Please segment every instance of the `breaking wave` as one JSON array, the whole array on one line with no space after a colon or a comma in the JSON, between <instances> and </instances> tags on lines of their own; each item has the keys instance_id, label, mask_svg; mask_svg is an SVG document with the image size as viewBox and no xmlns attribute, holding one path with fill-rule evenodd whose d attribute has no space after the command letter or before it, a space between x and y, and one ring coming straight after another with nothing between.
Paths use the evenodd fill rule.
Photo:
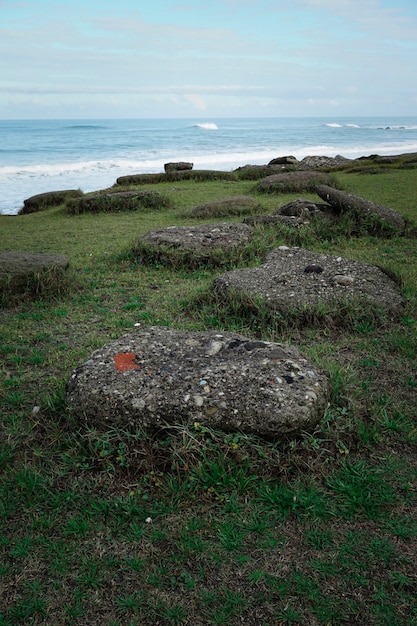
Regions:
<instances>
[{"instance_id":1,"label":"breaking wave","mask_svg":"<svg viewBox=\"0 0 417 626\"><path fill-rule=\"evenodd\" d=\"M200 128L204 130L218 130L218 126L214 123L206 122L204 123L197 123L195 126L195 127Z\"/></svg>"}]
</instances>

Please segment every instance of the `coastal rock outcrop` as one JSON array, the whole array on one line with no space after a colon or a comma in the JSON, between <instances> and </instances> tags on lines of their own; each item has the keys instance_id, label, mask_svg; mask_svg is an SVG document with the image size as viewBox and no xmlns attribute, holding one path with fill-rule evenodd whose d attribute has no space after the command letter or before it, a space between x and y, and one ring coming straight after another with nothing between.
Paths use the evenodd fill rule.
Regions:
<instances>
[{"instance_id":1,"label":"coastal rock outcrop","mask_svg":"<svg viewBox=\"0 0 417 626\"><path fill-rule=\"evenodd\" d=\"M68 190L52 191L34 195L24 200L24 206L19 211L18 215L23 215L44 210L50 207L62 204L70 198L78 198L83 196L83 192L77 188Z\"/></svg>"},{"instance_id":2,"label":"coastal rock outcrop","mask_svg":"<svg viewBox=\"0 0 417 626\"><path fill-rule=\"evenodd\" d=\"M172 172L188 170L192 170L193 168L193 163L189 162L170 162L164 164L164 168L165 172Z\"/></svg>"},{"instance_id":3,"label":"coastal rock outcrop","mask_svg":"<svg viewBox=\"0 0 417 626\"><path fill-rule=\"evenodd\" d=\"M302 159L300 163L301 167L305 167L314 169L329 168L333 168L348 165L352 161L347 158L340 155L336 155L335 157L323 156L307 156Z\"/></svg>"},{"instance_id":4,"label":"coastal rock outcrop","mask_svg":"<svg viewBox=\"0 0 417 626\"><path fill-rule=\"evenodd\" d=\"M190 332L161 327L149 327L113 341L93 353L86 363L74 371L67 385L67 403L70 411L90 427L101 430L139 428L149 432L167 425L193 425L196 421L203 426L228 432L236 431L277 438L290 436L313 429L323 416L331 392L327 374L318 370L310 360L295 348L286 344L255 341L240 335L217 331Z\"/></svg>"}]
</instances>

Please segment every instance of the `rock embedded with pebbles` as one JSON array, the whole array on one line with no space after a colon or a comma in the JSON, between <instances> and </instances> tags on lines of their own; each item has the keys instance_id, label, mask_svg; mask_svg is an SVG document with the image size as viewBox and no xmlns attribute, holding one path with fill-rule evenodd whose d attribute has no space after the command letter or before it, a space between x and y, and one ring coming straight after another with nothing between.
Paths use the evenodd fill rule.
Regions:
<instances>
[{"instance_id":1,"label":"rock embedded with pebbles","mask_svg":"<svg viewBox=\"0 0 417 626\"><path fill-rule=\"evenodd\" d=\"M110 342L92 354L89 360L73 372L67 386L67 401L70 411L92 428L108 430L112 428L141 428L149 432L164 425L192 425L197 421L203 426L228 432L237 431L278 438L313 429L323 416L330 394L329 375L317 369L309 359L295 348L286 344L256 341L241 335L217 331L190 332L161 327L148 327Z\"/></svg>"},{"instance_id":2,"label":"rock embedded with pebbles","mask_svg":"<svg viewBox=\"0 0 417 626\"><path fill-rule=\"evenodd\" d=\"M290 312L302 312L310 305L331 305L335 312L348 302L359 303L395 314L402 312L403 300L397 284L378 267L350 259L317 253L301 248L283 246L272 251L261 266L230 271L218 276L214 282L214 289L223 299L236 301L236 294L262 297L268 307L283 314Z\"/></svg>"},{"instance_id":3,"label":"rock embedded with pebbles","mask_svg":"<svg viewBox=\"0 0 417 626\"><path fill-rule=\"evenodd\" d=\"M213 224L204 224L200 226L180 227L173 226L158 230L149 232L136 242L133 249L133 254L140 259L143 263L152 262L156 259L169 264L177 264L179 256L183 256L184 264L191 266L202 263L221 264L235 250L245 246L253 236L253 230L249 225L237 223L220 223Z\"/></svg>"}]
</instances>

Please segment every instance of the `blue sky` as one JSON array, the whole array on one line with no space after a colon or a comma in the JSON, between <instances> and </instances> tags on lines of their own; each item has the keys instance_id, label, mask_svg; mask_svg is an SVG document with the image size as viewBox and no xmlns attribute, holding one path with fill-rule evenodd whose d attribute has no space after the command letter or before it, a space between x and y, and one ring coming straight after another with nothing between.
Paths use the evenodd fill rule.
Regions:
<instances>
[{"instance_id":1,"label":"blue sky","mask_svg":"<svg viewBox=\"0 0 417 626\"><path fill-rule=\"evenodd\" d=\"M189 117L288 116L417 115L417 1L410 0L192 0L0 0L0 119Z\"/></svg>"}]
</instances>

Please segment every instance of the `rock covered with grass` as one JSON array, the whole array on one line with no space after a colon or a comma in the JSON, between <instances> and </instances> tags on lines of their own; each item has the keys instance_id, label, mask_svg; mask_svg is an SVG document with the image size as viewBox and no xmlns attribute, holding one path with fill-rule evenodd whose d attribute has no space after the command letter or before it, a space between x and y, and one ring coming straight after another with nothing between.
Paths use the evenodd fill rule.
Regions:
<instances>
[{"instance_id":1,"label":"rock covered with grass","mask_svg":"<svg viewBox=\"0 0 417 626\"><path fill-rule=\"evenodd\" d=\"M63 190L46 192L32 196L24 200L24 206L19 210L19 215L23 215L41 211L46 209L63 203L72 198L79 198L83 196L83 192L78 189L71 189L69 190Z\"/></svg>"},{"instance_id":2,"label":"rock covered with grass","mask_svg":"<svg viewBox=\"0 0 417 626\"><path fill-rule=\"evenodd\" d=\"M197 206L191 211L191 217L202 218L206 219L211 218L230 216L237 216L250 214L260 211L260 206L258 200L250 196L240 195L236 195L210 201Z\"/></svg>"},{"instance_id":3,"label":"rock covered with grass","mask_svg":"<svg viewBox=\"0 0 417 626\"><path fill-rule=\"evenodd\" d=\"M256 190L261 193L272 194L307 192L314 192L317 185L323 184L336 186L337 182L332 175L324 172L311 171L307 170L285 172L268 176L259 182L256 186Z\"/></svg>"},{"instance_id":4,"label":"rock covered with grass","mask_svg":"<svg viewBox=\"0 0 417 626\"><path fill-rule=\"evenodd\" d=\"M87 212L98 213L102 212L141 211L164 210L172 207L172 201L167 197L157 191L151 190L139 190L137 191L120 191L108 193L100 193L88 195L83 197L70 199L66 204L66 212L69 214L79 214Z\"/></svg>"},{"instance_id":5,"label":"rock covered with grass","mask_svg":"<svg viewBox=\"0 0 417 626\"><path fill-rule=\"evenodd\" d=\"M114 427L126 429L139 427L151 431L169 425L193 425L196 421L203 426L228 432L237 431L271 437L289 436L312 429L323 417L330 393L328 375L316 369L312 362L295 348L285 344L256 341L240 335L213 331L190 332L161 327L149 327L115 340L93 353L88 361L74 371L67 385L67 401L70 411L93 428L108 430Z\"/></svg>"},{"instance_id":6,"label":"rock covered with grass","mask_svg":"<svg viewBox=\"0 0 417 626\"><path fill-rule=\"evenodd\" d=\"M244 248L253 236L253 231L250 226L244 224L226 223L218 223L214 224L205 224L200 226L180 227L173 226L158 230L149 232L136 242L132 251L133 255L144 264L153 264L158 261L174 267L184 266L195 267L201 264L216 266L227 263L231 255Z\"/></svg>"},{"instance_id":7,"label":"rock covered with grass","mask_svg":"<svg viewBox=\"0 0 417 626\"><path fill-rule=\"evenodd\" d=\"M405 222L403 217L396 211L390 208L381 206L368 200L352 194L341 191L329 185L320 184L316 188L317 195L324 200L338 213L352 213L359 222L366 220L373 222L374 230L388 231L385 234L394 233L403 233L405 226Z\"/></svg>"},{"instance_id":8,"label":"rock covered with grass","mask_svg":"<svg viewBox=\"0 0 417 626\"><path fill-rule=\"evenodd\" d=\"M44 295L53 295L59 293L69 265L68 257L58 254L36 253L25 251L0 251L0 293L4 299L19 294L25 294L36 297Z\"/></svg>"},{"instance_id":9,"label":"rock covered with grass","mask_svg":"<svg viewBox=\"0 0 417 626\"><path fill-rule=\"evenodd\" d=\"M395 314L402 310L403 301L398 285L385 273L377 267L351 259L312 252L303 248L283 246L272 251L261 266L230 271L218 276L214 282L214 291L227 301L234 302L240 298L246 300L256 297L261 298L266 307L283 315L289 314L302 319L309 310L321 311L329 318L337 319L342 322L346 306L351 305L351 312L357 309L359 315L380 311Z\"/></svg>"}]
</instances>

